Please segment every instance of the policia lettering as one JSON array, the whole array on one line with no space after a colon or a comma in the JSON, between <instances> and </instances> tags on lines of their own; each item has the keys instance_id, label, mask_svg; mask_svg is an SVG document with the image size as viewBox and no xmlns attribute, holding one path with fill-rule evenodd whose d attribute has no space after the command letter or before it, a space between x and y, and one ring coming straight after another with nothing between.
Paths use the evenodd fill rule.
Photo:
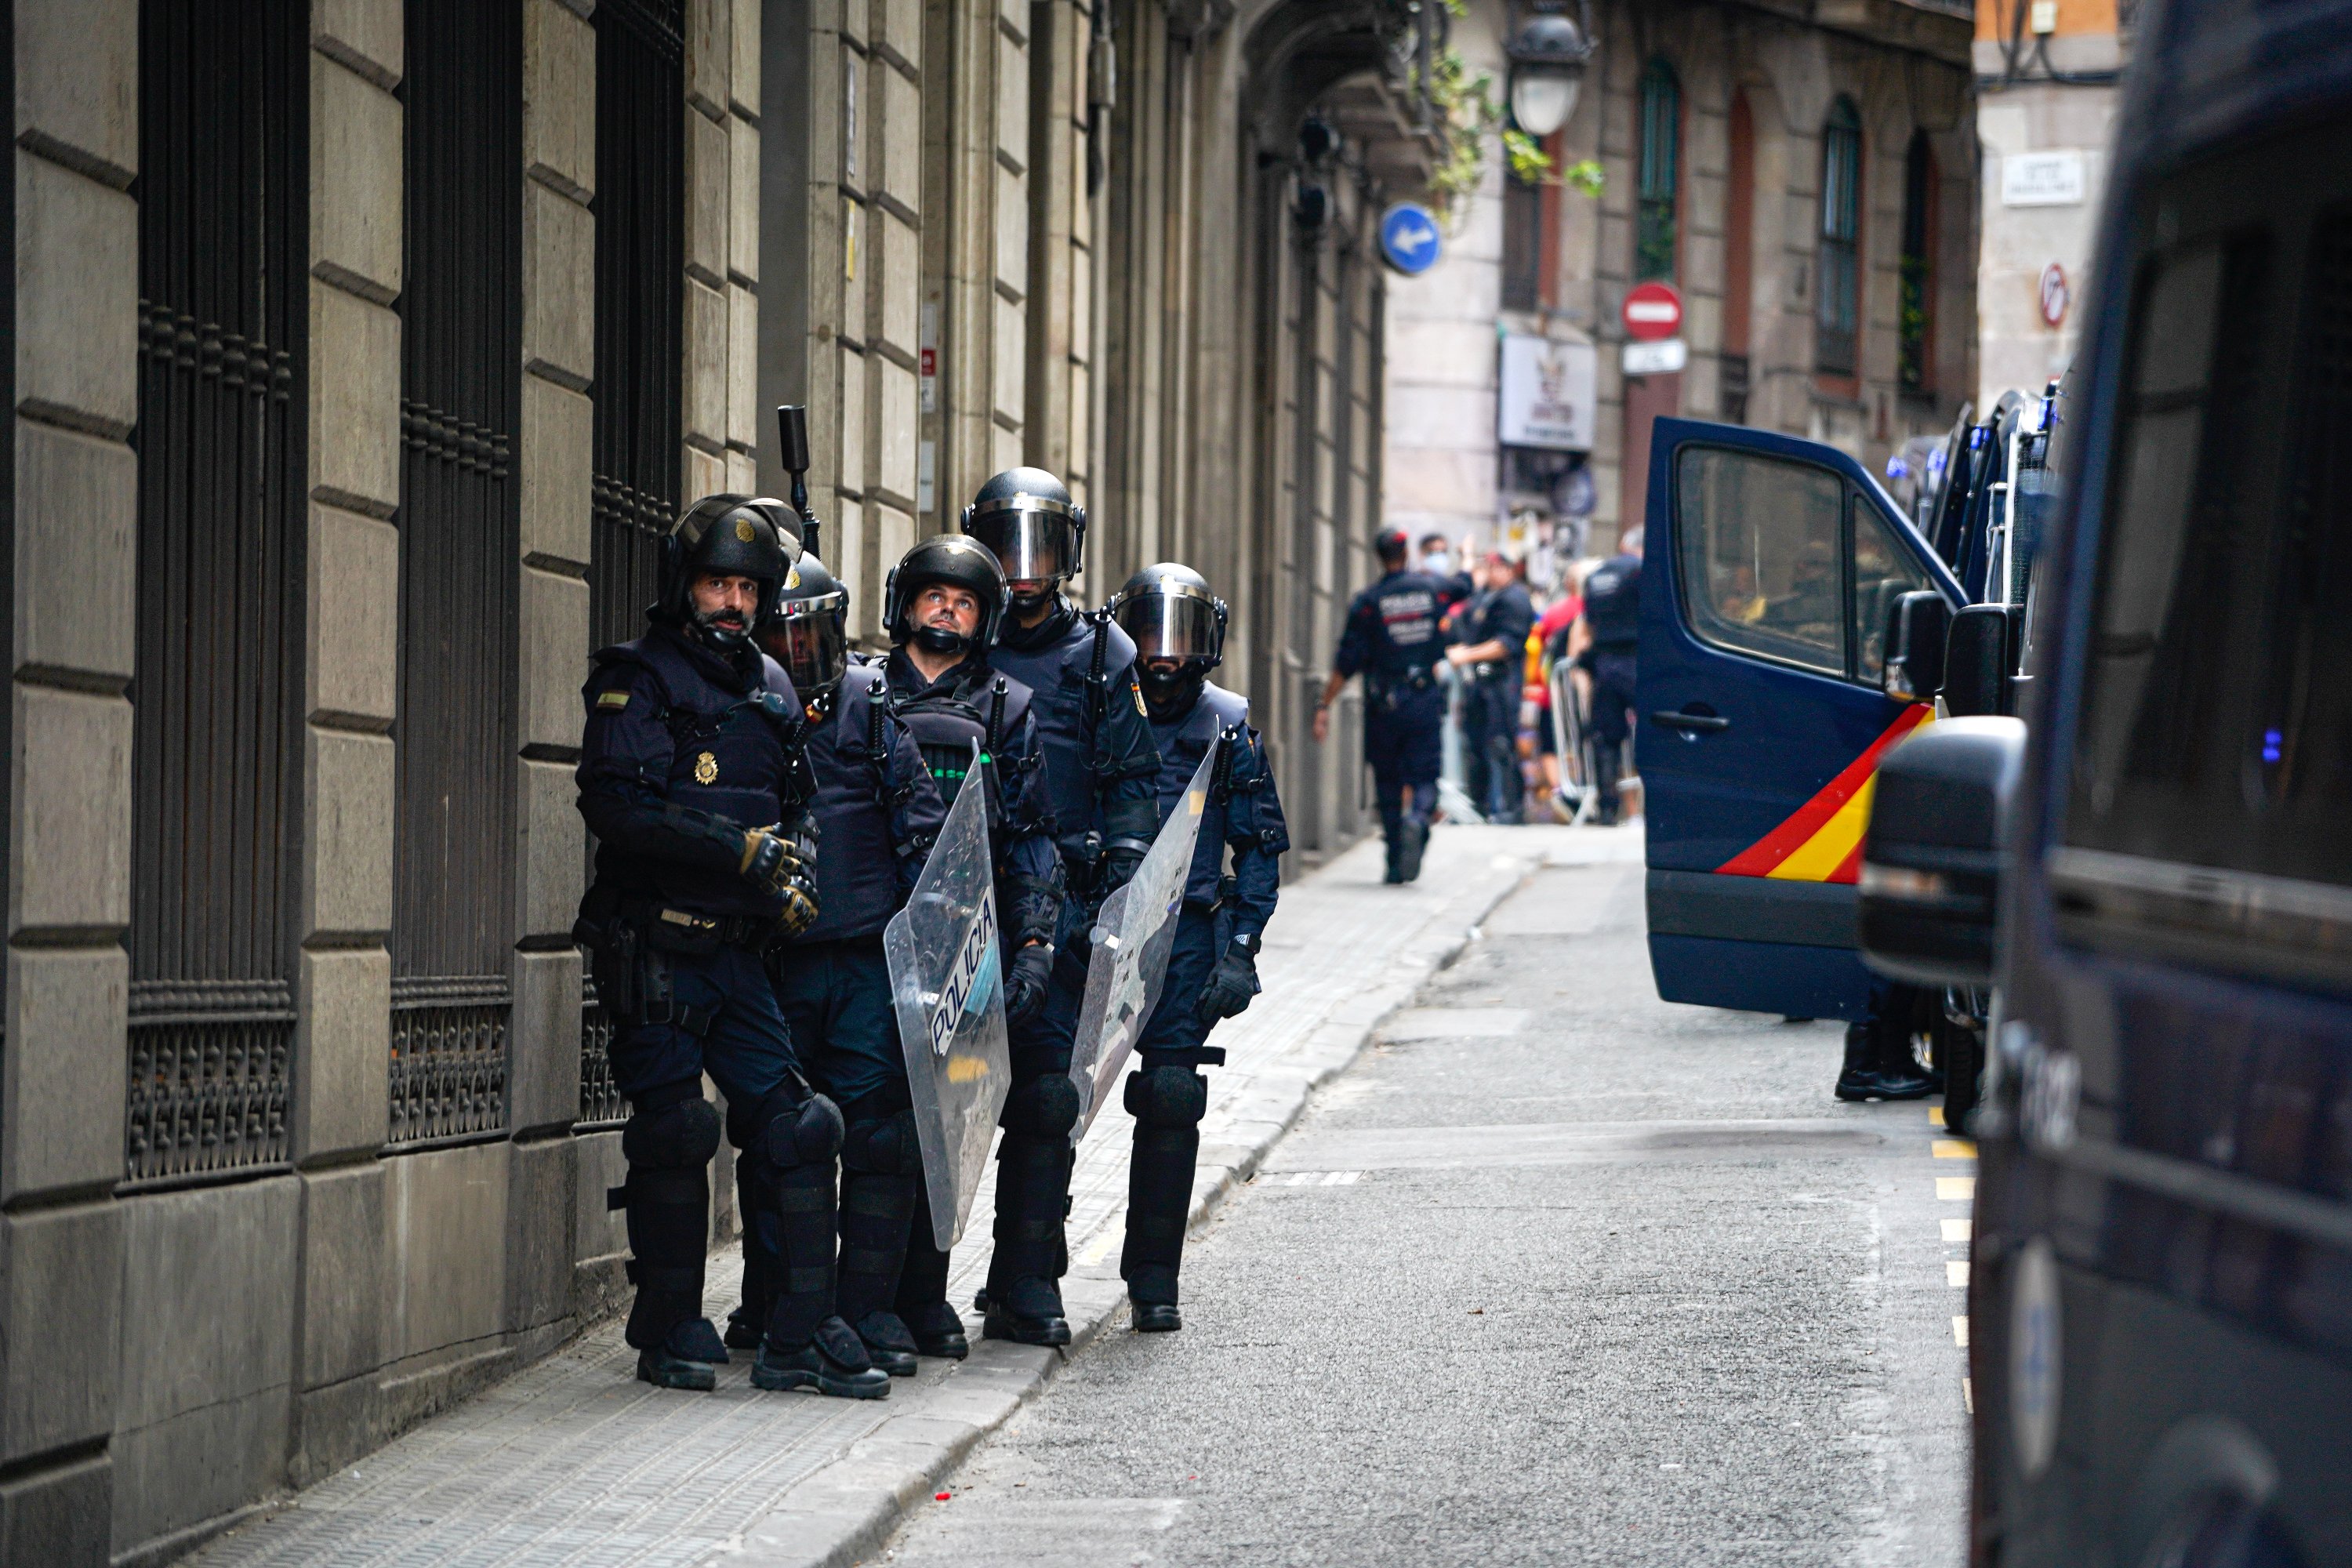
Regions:
<instances>
[{"instance_id":1,"label":"policia lettering","mask_svg":"<svg viewBox=\"0 0 2352 1568\"><path fill-rule=\"evenodd\" d=\"M1179 563L1161 563L1135 574L1108 608L1138 647L1141 685L1160 763L1154 781L1156 815L1163 820L1182 808L1189 784L1213 748L1218 752L1160 999L1137 1044L1140 1067L1126 1080L1124 1103L1136 1119L1127 1235L1120 1262L1139 1331L1181 1329L1178 1277L1208 1085L1198 1067L1223 1064L1225 1053L1204 1043L1215 1024L1245 1009L1260 988L1255 962L1278 896L1280 857L1290 847L1271 768L1248 718L1247 700L1206 679L1220 662L1228 611L1198 574Z\"/></svg>"},{"instance_id":2,"label":"policia lettering","mask_svg":"<svg viewBox=\"0 0 2352 1568\"><path fill-rule=\"evenodd\" d=\"M994 1253L984 1299L986 1334L1039 1345L1068 1342L1057 1279L1067 1270L1065 1223L1077 1095L1067 1077L1087 976L1087 933L1103 898L1128 880L1147 852L1159 823L1153 783L1160 766L1135 671L1134 642L1107 614L1088 614L1068 601L1062 585L1082 569L1087 514L1055 477L1039 468L1016 467L991 478L964 510L961 527L1002 565L1011 605L989 660L994 669L1033 694L1031 708L1045 754L1043 785L1071 896L1061 910L1042 1005L1024 1012L1009 1009L1013 1082L999 1151Z\"/></svg>"},{"instance_id":3,"label":"policia lettering","mask_svg":"<svg viewBox=\"0 0 2352 1568\"><path fill-rule=\"evenodd\" d=\"M1384 574L1353 596L1339 647L1314 719L1314 735L1318 744L1328 736L1328 710L1349 678L1360 673L1365 680L1363 756L1373 771L1387 853L1385 882L1401 884L1417 879L1437 803L1445 694L1433 671L1445 657L1439 622L1447 589L1436 578L1405 569L1409 542L1402 531L1388 530L1375 541Z\"/></svg>"},{"instance_id":4,"label":"policia lettering","mask_svg":"<svg viewBox=\"0 0 2352 1568\"><path fill-rule=\"evenodd\" d=\"M950 805L964 787L983 789L1003 937L1006 1016L1012 1028L1027 1026L1045 1005L1063 903L1063 881L1046 791L1046 756L1030 687L995 668L991 646L1004 616L1008 593L1003 574L990 552L961 535L944 535L920 542L893 568L885 586L884 620L894 647L883 668L889 714L910 732L942 800ZM964 1324L946 1298L949 1256L935 1244L929 1192L918 1190L897 1299L897 1313L922 1353L961 1355L966 1343ZM1045 1148L1058 1173L1076 1096L1056 1137L1049 1129L1054 1109L1034 1104L1034 1076L1024 1081L1016 1053L1013 1088L1003 1116L996 1254L1037 1268L1038 1239L1025 1231L1008 1236L1004 1170L1034 1171ZM975 743L982 753L977 778L969 776Z\"/></svg>"},{"instance_id":5,"label":"policia lettering","mask_svg":"<svg viewBox=\"0 0 2352 1568\"><path fill-rule=\"evenodd\" d=\"M616 1084L634 1107L622 1141L629 1175L609 1200L626 1213L635 1296L625 1336L640 1352L637 1377L665 1387L710 1389L728 1352L700 1309L709 1200L706 1170L722 1127L699 1082L708 1072L729 1104L724 1130L753 1175L745 1184L749 1222L781 1260L780 1279L751 1375L756 1385L874 1397L889 1383L834 1310L833 1162L843 1137L840 1111L804 1079L761 962L764 952L820 919L807 716L787 674L753 642L757 625L800 551L776 504L725 494L697 502L665 541L658 595L644 637L597 652L583 694L587 717L577 777L580 810L598 842L594 875L573 933L588 949L596 992L614 1027L609 1053Z\"/></svg>"}]
</instances>

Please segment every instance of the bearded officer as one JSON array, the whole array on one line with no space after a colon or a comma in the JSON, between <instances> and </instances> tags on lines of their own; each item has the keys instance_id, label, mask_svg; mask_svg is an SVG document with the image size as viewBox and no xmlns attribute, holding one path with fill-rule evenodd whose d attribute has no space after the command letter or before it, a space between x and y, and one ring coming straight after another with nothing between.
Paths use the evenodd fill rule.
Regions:
<instances>
[{"instance_id":1,"label":"bearded officer","mask_svg":"<svg viewBox=\"0 0 2352 1568\"><path fill-rule=\"evenodd\" d=\"M1178 1279L1208 1087L1199 1067L1223 1064L1225 1052L1204 1043L1214 1025L1244 1010L1260 988L1255 967L1264 931L1276 906L1282 854L1290 847L1271 768L1248 718L1248 700L1207 680L1221 661L1228 608L1191 568L1173 563L1147 567L1131 577L1108 608L1139 648L1139 673L1160 761L1156 806L1163 821L1176 812L1204 757L1217 752L1160 1000L1138 1040L1139 1067L1124 1085L1124 1103L1135 1120L1127 1230L1120 1265L1139 1332L1180 1330Z\"/></svg>"},{"instance_id":2,"label":"bearded officer","mask_svg":"<svg viewBox=\"0 0 2352 1568\"><path fill-rule=\"evenodd\" d=\"M1029 687L992 668L990 647L1004 615L1007 594L1003 574L991 552L958 534L920 541L895 566L885 586L884 621L894 646L884 668L892 711L910 731L946 805L976 781L984 790L1003 942L1004 1000L1008 1031L1017 1041L1045 1006L1064 888L1045 790L1045 753ZM1056 1081L1021 1078L1016 1053L1013 1084L1001 1115L998 1254L1012 1247L1027 1267L1052 1260L1025 1231L1008 1238L1002 1212L1009 1183L1016 1204L1031 1190L1021 1184L1057 1172L1076 1112L1076 1094L1066 1073ZM962 1321L946 1300L949 1255L935 1245L929 1205L953 1197L919 1191L898 1295L898 1313L921 1353L961 1357L968 1348ZM974 743L982 756L977 781L971 774Z\"/></svg>"},{"instance_id":3,"label":"bearded officer","mask_svg":"<svg viewBox=\"0 0 2352 1568\"><path fill-rule=\"evenodd\" d=\"M758 639L788 674L812 723L806 752L815 789L811 814L825 847L815 878L820 910L815 925L768 953L777 997L812 1084L839 1105L846 1124L841 1159L835 1313L855 1331L874 1364L897 1376L915 1373L917 1342L894 1310L922 1167L881 932L911 893L946 810L909 731L888 710L879 661L859 662L848 651L845 590L815 555L803 554L785 578ZM743 1300L726 1331L729 1345L757 1345L778 1285L780 1260L754 1227L746 1233ZM768 1206L759 1162L739 1162L739 1181L749 1203Z\"/></svg>"},{"instance_id":4,"label":"bearded officer","mask_svg":"<svg viewBox=\"0 0 2352 1568\"><path fill-rule=\"evenodd\" d=\"M727 1352L700 1308L709 1226L708 1164L719 1144L721 1116L701 1093L706 1071L726 1096L725 1131L755 1173L748 1217L783 1258L791 1288L776 1293L751 1373L757 1386L879 1398L889 1384L832 1307L833 1169L843 1134L839 1110L803 1078L761 957L772 941L804 931L817 917L803 714L789 678L752 640L757 621L799 549L761 508L739 495L698 501L664 542L658 595L643 638L598 651L583 691L587 715L578 774L581 812L597 840L595 870L575 933L590 950L595 990L614 1026L608 1055L616 1085L633 1107L621 1141L629 1173L608 1201L625 1209L635 1296L625 1336L639 1352L638 1378L668 1388L711 1389ZM799 1219L821 1215L823 1247Z\"/></svg>"},{"instance_id":5,"label":"bearded officer","mask_svg":"<svg viewBox=\"0 0 2352 1568\"><path fill-rule=\"evenodd\" d=\"M1008 579L1012 605L990 657L993 667L1031 688L1045 757L1045 787L1070 893L1056 932L1058 957L1046 1005L1011 1032L1014 1097L1061 1111L1056 1083L1066 1083L1089 952L1087 936L1102 899L1130 878L1158 826L1154 781L1159 764L1135 671L1133 645L1108 616L1083 612L1067 598L1062 585L1082 569L1086 514L1057 479L1042 469L1017 467L991 478L962 514L962 531L992 552ZM984 1299L986 1335L1031 1344L1065 1345L1070 1338L1057 1281L1068 1266L1064 1229L1073 1152L1066 1139L1045 1137L1043 1119L1038 1138L1008 1139L999 1154L994 1253ZM1077 1114L1073 1090L1064 1133Z\"/></svg>"},{"instance_id":6,"label":"bearded officer","mask_svg":"<svg viewBox=\"0 0 2352 1568\"><path fill-rule=\"evenodd\" d=\"M1445 655L1439 626L1447 590L1435 578L1406 568L1408 540L1403 531L1391 529L1380 533L1375 543L1384 571L1381 578L1358 593L1350 603L1335 660L1315 712L1312 735L1318 744L1328 740L1330 708L1350 677L1361 672L1366 685L1364 758L1373 770L1387 854L1386 883L1410 882L1417 879L1436 805L1445 698L1433 670Z\"/></svg>"}]
</instances>

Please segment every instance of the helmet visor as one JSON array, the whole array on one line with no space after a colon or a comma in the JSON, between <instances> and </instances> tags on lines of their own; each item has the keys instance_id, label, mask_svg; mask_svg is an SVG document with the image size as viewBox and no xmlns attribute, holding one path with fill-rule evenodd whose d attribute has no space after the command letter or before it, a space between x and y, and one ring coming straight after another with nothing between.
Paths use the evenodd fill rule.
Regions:
<instances>
[{"instance_id":1,"label":"helmet visor","mask_svg":"<svg viewBox=\"0 0 2352 1568\"><path fill-rule=\"evenodd\" d=\"M994 554L1010 582L1066 578L1073 574L1076 552L1075 530L1068 516L1022 507L993 511L973 518L965 531Z\"/></svg>"},{"instance_id":2,"label":"helmet visor","mask_svg":"<svg viewBox=\"0 0 2352 1568\"><path fill-rule=\"evenodd\" d=\"M1221 657L1222 634L1213 600L1176 584L1160 584L1120 598L1114 617L1136 644L1139 659L1164 658L1209 660Z\"/></svg>"},{"instance_id":3,"label":"helmet visor","mask_svg":"<svg viewBox=\"0 0 2352 1568\"><path fill-rule=\"evenodd\" d=\"M843 616L836 611L795 605L776 615L761 630L761 640L767 652L783 667L797 691L807 696L838 684L847 668L847 645Z\"/></svg>"}]
</instances>

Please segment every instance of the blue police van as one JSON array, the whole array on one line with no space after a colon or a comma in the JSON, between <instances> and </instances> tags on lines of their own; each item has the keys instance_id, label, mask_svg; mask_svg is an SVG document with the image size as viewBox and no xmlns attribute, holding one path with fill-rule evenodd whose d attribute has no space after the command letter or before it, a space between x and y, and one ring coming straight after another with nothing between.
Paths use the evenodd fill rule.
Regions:
<instances>
[{"instance_id":1,"label":"blue police van","mask_svg":"<svg viewBox=\"0 0 2352 1568\"><path fill-rule=\"evenodd\" d=\"M1814 444L1694 423L1661 421L1653 462L1638 721L1651 806L1650 910L1658 988L1670 999L1847 1018L1867 1005L1870 971L1940 992L1985 1043L1969 1303L1974 1437L1969 1548L1972 1563L2221 1568L2352 1563L2352 8L2339 0L2156 0L2138 14L2084 339L2063 393L2037 414L1998 413L1945 450L1948 500L1919 528L1854 464Z\"/></svg>"}]
</instances>

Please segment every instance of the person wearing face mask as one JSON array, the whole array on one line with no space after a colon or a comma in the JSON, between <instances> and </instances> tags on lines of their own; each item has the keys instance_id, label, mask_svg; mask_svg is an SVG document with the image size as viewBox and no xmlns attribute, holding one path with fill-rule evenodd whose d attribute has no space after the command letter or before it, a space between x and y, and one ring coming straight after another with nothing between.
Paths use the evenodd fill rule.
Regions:
<instances>
[{"instance_id":1,"label":"person wearing face mask","mask_svg":"<svg viewBox=\"0 0 2352 1568\"><path fill-rule=\"evenodd\" d=\"M1330 708L1351 676L1362 672L1365 683L1363 756L1373 771L1387 854L1385 883L1408 883L1417 879L1437 804L1445 695L1433 672L1446 654L1440 629L1443 605L1441 584L1425 574L1406 570L1407 539L1401 530L1386 530L1375 541L1383 575L1353 596L1334 661L1314 715L1312 736L1318 745L1328 737Z\"/></svg>"},{"instance_id":2,"label":"person wearing face mask","mask_svg":"<svg viewBox=\"0 0 2352 1568\"><path fill-rule=\"evenodd\" d=\"M1217 752L1160 999L1137 1041L1138 1068L1126 1080L1123 1102L1135 1119L1127 1229L1120 1264L1139 1332L1181 1330L1178 1278L1208 1089L1200 1067L1223 1064L1224 1052L1205 1043L1216 1023L1243 1012L1260 989L1255 961L1278 898L1280 858L1290 846L1271 767L1249 719L1248 700L1208 680L1220 662L1228 609L1197 572L1168 562L1134 574L1108 608L1139 648L1139 673L1160 763L1156 783L1156 809L1163 821L1181 807L1189 784L1213 749Z\"/></svg>"},{"instance_id":3,"label":"person wearing face mask","mask_svg":"<svg viewBox=\"0 0 2352 1568\"><path fill-rule=\"evenodd\" d=\"M990 478L963 512L961 531L992 554L1007 578L1011 604L990 652L991 665L1034 691L1034 714L1045 750L1044 780L1068 889L1055 939L1057 953L1045 1005L1010 1030L1016 1084L1066 1077L1083 1001L1092 921L1104 898L1128 880L1150 847L1158 821L1152 784L1160 766L1135 672L1133 644L1106 616L1080 610L1062 589L1083 568L1086 514L1057 479L1042 469L1017 467ZM1063 1229L1073 1151L1063 1143L1058 1176L1012 1160L1000 1157L997 1193L998 1249L982 1300L986 1335L1040 1345L1067 1342L1057 1280L1068 1267ZM1035 1271L1026 1248L1033 1244L1053 1256L1050 1268Z\"/></svg>"},{"instance_id":4,"label":"person wearing face mask","mask_svg":"<svg viewBox=\"0 0 2352 1568\"><path fill-rule=\"evenodd\" d=\"M886 584L883 622L894 646L884 666L890 710L910 731L946 805L974 783L984 788L1003 942L1005 1017L1013 1043L1012 1085L1002 1113L994 1263L1024 1280L1016 1299L1029 1305L1044 1333L1058 1324L1060 1338L1033 1342L1067 1343L1068 1331L1053 1282L1058 1257L1066 1150L1078 1107L1065 1053L1060 1068L1043 1072L1020 1042L1046 1005L1064 889L1045 778L1045 756L1030 688L993 668L990 648L1006 608L1005 580L993 554L971 540L952 533L920 541L895 566ZM919 1193L898 1296L898 1312L922 1354L961 1356L967 1342L962 1321L945 1299L949 1256L935 1245L929 1193ZM972 774L974 742L982 747L980 771Z\"/></svg>"},{"instance_id":5,"label":"person wearing face mask","mask_svg":"<svg viewBox=\"0 0 2352 1568\"><path fill-rule=\"evenodd\" d=\"M812 725L806 753L816 790L811 811L826 849L816 870L820 914L813 927L770 951L769 974L812 1084L840 1106L846 1126L842 1152L835 1313L855 1331L875 1365L894 1375L913 1375L920 1345L894 1310L922 1177L920 1153L883 939L884 928L909 897L947 812L912 732L888 705L881 660L860 660L847 649L847 593L817 556L806 553L788 571L758 637L790 677ZM726 1331L728 1345L756 1346L785 1276L782 1258L832 1243L824 1215L795 1215L793 1222L811 1230L805 1246L756 1223L745 1226L743 1298ZM739 1184L753 1214L774 1212L759 1190L765 1172L749 1159L739 1163Z\"/></svg>"},{"instance_id":6,"label":"person wearing face mask","mask_svg":"<svg viewBox=\"0 0 2352 1568\"><path fill-rule=\"evenodd\" d=\"M597 843L594 871L573 935L589 950L594 988L614 1029L608 1055L615 1084L633 1107L621 1138L628 1175L607 1201L625 1212L635 1293L624 1335L639 1352L637 1377L662 1387L709 1390L729 1352L700 1309L709 1230L708 1166L721 1139L722 1117L701 1091L706 1072L727 1099L723 1130L758 1179L747 1184L753 1225L773 1231L803 1212L823 1213L824 1246L804 1243L787 1261L808 1287L778 1294L764 1322L751 1375L756 1386L879 1398L889 1385L831 1305L833 1171L844 1128L838 1108L806 1081L762 963L768 947L808 929L819 916L805 712L788 676L754 641L761 615L800 553L798 542L751 498L719 494L694 504L664 541L658 593L643 637L596 652L583 694L587 714L577 775L580 809Z\"/></svg>"}]
</instances>

